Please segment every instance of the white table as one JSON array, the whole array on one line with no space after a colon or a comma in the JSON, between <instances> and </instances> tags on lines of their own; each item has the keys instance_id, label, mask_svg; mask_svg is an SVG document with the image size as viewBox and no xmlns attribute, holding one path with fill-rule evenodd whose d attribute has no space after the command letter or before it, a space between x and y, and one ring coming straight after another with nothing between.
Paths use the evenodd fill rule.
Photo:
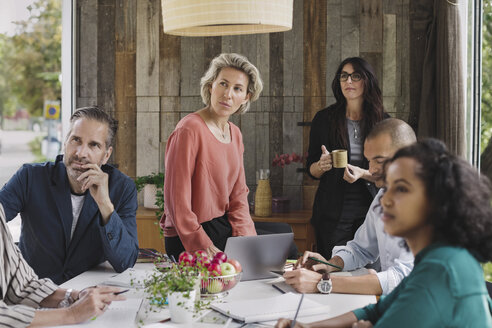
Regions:
<instances>
[{"instance_id":1,"label":"white table","mask_svg":"<svg viewBox=\"0 0 492 328\"><path fill-rule=\"evenodd\" d=\"M297 318L302 322L310 322L324 319L336 316L364 306L368 304L377 302L375 296L369 295L332 294L328 295L313 294L306 294L307 297L317 302L327 306L326 310L323 314L319 315L302 318ZM265 298L280 295L279 291L271 286L270 279L241 282L233 289L229 293L226 300L253 299ZM106 263L92 270L86 272L68 281L61 285L62 288L73 288L79 290L86 287L99 284L116 274L109 264ZM183 327L187 325L179 325L168 322L156 325L151 324L157 322L170 316L168 309L162 309L159 313L149 312L149 305L148 300L144 299L135 323L119 324L114 326L118 328L129 328L138 327L137 322L152 327ZM130 292L125 294L127 298L145 297L142 290L132 289ZM150 263L139 263L134 267L137 269L152 270L154 265ZM192 327L217 327L223 325L201 323L195 322ZM98 327L97 320L91 323L90 327ZM232 323L229 328L237 327L241 325Z\"/></svg>"}]
</instances>

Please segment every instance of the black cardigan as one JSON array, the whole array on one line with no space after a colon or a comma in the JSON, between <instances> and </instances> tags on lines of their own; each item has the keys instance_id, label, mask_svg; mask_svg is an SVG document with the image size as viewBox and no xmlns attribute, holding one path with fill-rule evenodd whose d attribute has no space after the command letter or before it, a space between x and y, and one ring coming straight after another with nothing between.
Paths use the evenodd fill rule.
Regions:
<instances>
[{"instance_id":1,"label":"black cardigan","mask_svg":"<svg viewBox=\"0 0 492 328\"><path fill-rule=\"evenodd\" d=\"M344 200L345 186L349 183L343 180L344 172L344 168L333 168L321 175L319 186L314 201L311 222L314 227L329 231L333 231L337 226L342 213L342 209ZM310 172L310 167L313 163L318 161L321 155L321 145L325 145L328 151L345 148L344 146L329 138L329 133L330 129L334 129L336 122L335 116L336 110L334 104L317 113L312 121L307 161L307 169L308 173L312 178L317 179ZM378 190L373 183L363 180L358 183L364 183L367 188L367 197L374 198ZM362 168L368 169L368 161L363 157ZM350 145L348 145L348 161L350 164Z\"/></svg>"}]
</instances>

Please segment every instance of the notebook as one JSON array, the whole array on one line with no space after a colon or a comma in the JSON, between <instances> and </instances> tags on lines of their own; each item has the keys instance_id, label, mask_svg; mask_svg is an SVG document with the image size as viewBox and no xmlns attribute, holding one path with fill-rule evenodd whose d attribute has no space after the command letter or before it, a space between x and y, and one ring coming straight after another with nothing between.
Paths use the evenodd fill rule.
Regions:
<instances>
[{"instance_id":1,"label":"notebook","mask_svg":"<svg viewBox=\"0 0 492 328\"><path fill-rule=\"evenodd\" d=\"M290 248L290 246L293 241L293 233L280 233L278 234L273 234L253 236L247 236L231 237L227 239L225 251L228 257L238 260L242 266L243 272L241 277L241 281L269 278L274 278L278 276L270 270L283 270Z\"/></svg>"},{"instance_id":2,"label":"notebook","mask_svg":"<svg viewBox=\"0 0 492 328\"><path fill-rule=\"evenodd\" d=\"M292 319L296 312L302 294L287 293L277 296L263 299L243 300L232 301L225 303L212 304L211 308L223 314L246 323L269 321L276 320L283 317ZM326 311L327 306L316 302L305 297L299 311L298 317L319 314Z\"/></svg>"},{"instance_id":3,"label":"notebook","mask_svg":"<svg viewBox=\"0 0 492 328\"><path fill-rule=\"evenodd\" d=\"M121 273L111 277L102 282L102 285L114 286L126 288L144 288L144 280L152 273L145 270L141 270L132 268L128 268L128 269Z\"/></svg>"},{"instance_id":4,"label":"notebook","mask_svg":"<svg viewBox=\"0 0 492 328\"><path fill-rule=\"evenodd\" d=\"M140 308L142 302L142 298L128 298L127 300L121 301L113 301L105 312L99 316L80 324L74 325L61 326L60 328L85 327L112 327L125 328L136 327L135 322L136 316Z\"/></svg>"}]
</instances>

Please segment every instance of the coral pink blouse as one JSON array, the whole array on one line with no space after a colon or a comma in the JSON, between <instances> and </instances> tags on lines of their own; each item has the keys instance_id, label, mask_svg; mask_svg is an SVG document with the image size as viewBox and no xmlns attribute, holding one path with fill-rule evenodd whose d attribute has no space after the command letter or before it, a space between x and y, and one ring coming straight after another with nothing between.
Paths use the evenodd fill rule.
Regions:
<instances>
[{"instance_id":1,"label":"coral pink blouse","mask_svg":"<svg viewBox=\"0 0 492 328\"><path fill-rule=\"evenodd\" d=\"M238 127L230 122L231 142L227 144L219 141L211 132L199 114L193 113L183 118L177 125L167 142L165 161L165 173L164 194L165 208L160 223L166 237L179 236L186 250L193 251L210 247L212 242L200 224L226 214L231 225L233 236L250 235L257 235L249 211L247 196L249 191L245 179L243 160L244 147L241 133Z\"/></svg>"}]
</instances>

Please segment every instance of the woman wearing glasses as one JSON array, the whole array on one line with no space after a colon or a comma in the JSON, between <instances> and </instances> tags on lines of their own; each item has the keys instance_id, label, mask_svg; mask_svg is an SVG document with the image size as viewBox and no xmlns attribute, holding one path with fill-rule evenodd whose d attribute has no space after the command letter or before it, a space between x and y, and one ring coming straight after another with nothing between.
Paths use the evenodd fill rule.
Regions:
<instances>
[{"instance_id":1,"label":"woman wearing glasses","mask_svg":"<svg viewBox=\"0 0 492 328\"><path fill-rule=\"evenodd\" d=\"M347 241L352 239L357 229L363 222L368 209L377 191L373 184L371 175L367 170L368 164L363 155L363 147L365 138L373 126L387 116L384 112L381 93L377 80L370 65L364 60L358 57L346 58L339 66L332 83L332 88L336 103L318 112L312 122L307 162L309 174L315 179L321 180L315 197L311 222L316 232L316 239L317 251L325 257L331 258L332 248L337 245L345 245ZM333 168L331 152L338 149L346 149L348 156L348 164L346 168Z\"/></svg>"}]
</instances>

